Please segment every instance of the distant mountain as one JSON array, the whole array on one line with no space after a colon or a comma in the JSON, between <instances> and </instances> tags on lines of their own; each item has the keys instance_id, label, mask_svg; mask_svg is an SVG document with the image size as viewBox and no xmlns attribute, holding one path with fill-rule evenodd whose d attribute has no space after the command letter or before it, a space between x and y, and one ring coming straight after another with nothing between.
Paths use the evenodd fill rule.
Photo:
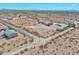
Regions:
<instances>
[{"instance_id":1,"label":"distant mountain","mask_svg":"<svg viewBox=\"0 0 79 59\"><path fill-rule=\"evenodd\" d=\"M21 12L26 13L30 12L39 13L78 13L79 15L79 10L20 10L8 9L1 9L0 12Z\"/></svg>"}]
</instances>

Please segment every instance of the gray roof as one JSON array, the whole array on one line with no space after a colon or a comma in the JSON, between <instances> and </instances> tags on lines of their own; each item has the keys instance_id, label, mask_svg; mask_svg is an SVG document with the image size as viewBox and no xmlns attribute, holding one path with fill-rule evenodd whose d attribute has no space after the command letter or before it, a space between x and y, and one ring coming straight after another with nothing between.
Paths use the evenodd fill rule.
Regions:
<instances>
[{"instance_id":1,"label":"gray roof","mask_svg":"<svg viewBox=\"0 0 79 59\"><path fill-rule=\"evenodd\" d=\"M54 23L51 27L58 29L63 29L69 25L65 24L62 24Z\"/></svg>"},{"instance_id":2,"label":"gray roof","mask_svg":"<svg viewBox=\"0 0 79 59\"><path fill-rule=\"evenodd\" d=\"M16 31L9 29L7 29L7 31L6 29L4 33L8 34L7 35L12 33L16 33Z\"/></svg>"},{"instance_id":3,"label":"gray roof","mask_svg":"<svg viewBox=\"0 0 79 59\"><path fill-rule=\"evenodd\" d=\"M11 38L17 36L17 32L13 30L9 29L8 29L6 30L5 30L4 34L7 38Z\"/></svg>"}]
</instances>

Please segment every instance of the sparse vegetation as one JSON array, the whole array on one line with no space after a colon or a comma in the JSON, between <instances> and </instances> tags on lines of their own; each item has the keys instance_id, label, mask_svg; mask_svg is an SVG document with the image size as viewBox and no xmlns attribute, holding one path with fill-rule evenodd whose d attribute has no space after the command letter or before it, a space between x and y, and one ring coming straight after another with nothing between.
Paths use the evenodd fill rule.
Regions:
<instances>
[{"instance_id":1,"label":"sparse vegetation","mask_svg":"<svg viewBox=\"0 0 79 59\"><path fill-rule=\"evenodd\" d=\"M3 17L8 19L8 20L11 24L11 25L15 26L20 29L22 29L33 35L34 35L39 38L43 38L36 42L35 41L33 37L27 37L30 35L26 35L18 32L18 36L16 38L12 38L12 41L11 39L5 40L5 39L1 41L5 41L1 43L0 48L1 49L0 54L4 54L2 53L7 52L19 50L19 48L23 48L24 45L24 48L28 46L26 45L32 46L32 47L28 49L27 47L26 49L19 51L21 52L15 53L15 55L22 54L37 54L35 55L40 54L56 54L54 55L59 54L72 54L73 52L79 54L79 52L77 49L76 51L76 47L78 50L79 46L79 28L75 28L75 24L73 23L68 23L69 26L65 28L64 29L63 31L59 31L56 29L55 29L51 26L50 28L50 25L54 25L52 24L55 23L62 23L66 20L68 20L73 22L77 21L75 22L79 22L79 18L78 20L79 14L66 14L52 13L54 14L50 13L41 13L35 12L37 13L32 12L31 14L31 12L27 13L26 11L26 13L22 12L24 13L20 12L11 12L5 13L5 12L3 13L1 12L0 16L5 16ZM54 35L55 35L64 31L72 27L73 27L74 27L74 29L69 31L64 34L57 36L57 37L55 36L55 38L51 38L51 40L47 40L50 42L46 42L47 39L51 37L54 37ZM40 20L44 20L42 19L49 20L51 23L48 24L48 26L45 25L40 22ZM45 44L40 42L43 41L44 39L46 44L44 45ZM37 38L36 40L38 40ZM32 45L33 44L35 45Z\"/></svg>"}]
</instances>

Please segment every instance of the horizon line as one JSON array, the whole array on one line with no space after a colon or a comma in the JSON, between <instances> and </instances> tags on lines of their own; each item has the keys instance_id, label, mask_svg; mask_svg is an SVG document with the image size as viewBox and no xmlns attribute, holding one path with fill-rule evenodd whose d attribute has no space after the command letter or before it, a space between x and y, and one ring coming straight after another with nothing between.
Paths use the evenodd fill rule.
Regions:
<instances>
[{"instance_id":1,"label":"horizon line","mask_svg":"<svg viewBox=\"0 0 79 59\"><path fill-rule=\"evenodd\" d=\"M79 11L78 9L76 10L54 10L42 9L35 9L37 10L33 9L13 9L7 8L4 8L0 9L1 10L23 10L34 11Z\"/></svg>"}]
</instances>

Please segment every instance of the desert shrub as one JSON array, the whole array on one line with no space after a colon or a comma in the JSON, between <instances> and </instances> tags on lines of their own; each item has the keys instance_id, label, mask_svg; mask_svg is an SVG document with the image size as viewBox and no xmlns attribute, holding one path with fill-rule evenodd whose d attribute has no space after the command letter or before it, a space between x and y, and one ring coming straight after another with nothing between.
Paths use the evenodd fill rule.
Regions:
<instances>
[{"instance_id":1,"label":"desert shrub","mask_svg":"<svg viewBox=\"0 0 79 59\"><path fill-rule=\"evenodd\" d=\"M20 51L21 54L24 54L24 51Z\"/></svg>"},{"instance_id":2,"label":"desert shrub","mask_svg":"<svg viewBox=\"0 0 79 59\"><path fill-rule=\"evenodd\" d=\"M27 47L25 50L24 48L24 51L28 51Z\"/></svg>"},{"instance_id":3,"label":"desert shrub","mask_svg":"<svg viewBox=\"0 0 79 59\"><path fill-rule=\"evenodd\" d=\"M2 46L6 45L6 43L5 41L2 45Z\"/></svg>"}]
</instances>

